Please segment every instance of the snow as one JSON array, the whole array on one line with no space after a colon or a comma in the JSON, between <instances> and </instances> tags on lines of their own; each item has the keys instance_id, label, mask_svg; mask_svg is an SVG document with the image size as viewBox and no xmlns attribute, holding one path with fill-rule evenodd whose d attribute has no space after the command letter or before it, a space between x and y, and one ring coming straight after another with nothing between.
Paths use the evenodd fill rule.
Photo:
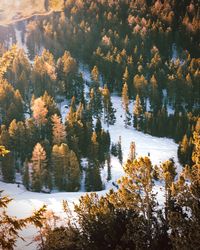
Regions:
<instances>
[{"instance_id":1,"label":"snow","mask_svg":"<svg viewBox=\"0 0 200 250\"><path fill-rule=\"evenodd\" d=\"M21 31L16 28L15 29L15 34L18 47L23 49L26 54L28 54L28 49L26 45L26 41L25 43L23 43L22 38L22 31Z\"/></svg>"}]
</instances>

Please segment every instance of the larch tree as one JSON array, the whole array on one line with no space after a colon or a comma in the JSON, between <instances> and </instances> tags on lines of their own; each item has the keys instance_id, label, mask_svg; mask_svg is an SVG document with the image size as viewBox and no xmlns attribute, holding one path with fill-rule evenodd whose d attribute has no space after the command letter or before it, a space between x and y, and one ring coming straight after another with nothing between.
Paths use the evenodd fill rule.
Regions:
<instances>
[{"instance_id":1,"label":"larch tree","mask_svg":"<svg viewBox=\"0 0 200 250\"><path fill-rule=\"evenodd\" d=\"M100 88L100 78L98 69L95 65L93 69L91 72L91 78L92 80L91 89L93 89L93 107L92 112L93 110L93 114L96 118L100 118L102 114L102 107L103 109L102 102L102 96Z\"/></svg>"},{"instance_id":2,"label":"larch tree","mask_svg":"<svg viewBox=\"0 0 200 250\"><path fill-rule=\"evenodd\" d=\"M133 108L134 122L134 126L137 130L141 130L142 129L143 119L143 110L140 99L139 95L137 95L136 98L135 103Z\"/></svg>"},{"instance_id":3,"label":"larch tree","mask_svg":"<svg viewBox=\"0 0 200 250\"><path fill-rule=\"evenodd\" d=\"M33 112L33 117L35 121L35 122L38 127L40 131L41 134L42 127L47 121L46 115L47 117L48 110L45 105L45 103L42 99L41 97L36 99L35 99L31 107L31 108Z\"/></svg>"},{"instance_id":4,"label":"larch tree","mask_svg":"<svg viewBox=\"0 0 200 250\"><path fill-rule=\"evenodd\" d=\"M132 209L141 213L146 220L146 235L148 244L151 245L152 241L154 226L154 216L155 200L155 196L153 190L154 183L153 180L153 170L151 162L148 157L143 157L145 158L140 158L133 161L128 160L124 166L125 176L121 178L118 182L119 186L119 191L117 192L118 200L118 206L122 207L126 207L128 209Z\"/></svg>"},{"instance_id":5,"label":"larch tree","mask_svg":"<svg viewBox=\"0 0 200 250\"><path fill-rule=\"evenodd\" d=\"M129 155L129 160L132 161L134 160L136 155L135 148L135 142L132 141L130 146Z\"/></svg>"},{"instance_id":6,"label":"larch tree","mask_svg":"<svg viewBox=\"0 0 200 250\"><path fill-rule=\"evenodd\" d=\"M128 87L127 83L124 83L122 90L122 102L123 108L125 112L125 118L124 123L125 121L125 127L130 126L131 124L131 115L129 111L129 100L128 91Z\"/></svg>"},{"instance_id":7,"label":"larch tree","mask_svg":"<svg viewBox=\"0 0 200 250\"><path fill-rule=\"evenodd\" d=\"M44 149L41 145L40 143L37 143L34 148L33 151L31 160L32 162L32 184L31 186L34 191L41 191L44 186L45 186L46 182L45 178L46 178L47 162L47 158L46 153Z\"/></svg>"},{"instance_id":8,"label":"larch tree","mask_svg":"<svg viewBox=\"0 0 200 250\"><path fill-rule=\"evenodd\" d=\"M56 114L55 114L51 117L52 123L52 128L53 140L53 144L61 145L59 144L66 142L66 133L64 124L62 124L61 118Z\"/></svg>"}]
</instances>

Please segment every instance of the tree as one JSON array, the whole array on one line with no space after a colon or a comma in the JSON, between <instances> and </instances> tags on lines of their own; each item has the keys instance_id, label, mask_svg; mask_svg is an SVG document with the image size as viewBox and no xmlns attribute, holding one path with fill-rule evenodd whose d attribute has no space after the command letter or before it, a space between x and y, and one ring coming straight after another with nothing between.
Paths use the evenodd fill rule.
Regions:
<instances>
[{"instance_id":1,"label":"tree","mask_svg":"<svg viewBox=\"0 0 200 250\"><path fill-rule=\"evenodd\" d=\"M193 166L185 166L182 173L179 177L177 181L171 186L171 191L173 196L174 204L173 209L170 210L168 215L169 223L171 230L172 246L175 248L181 247L187 249L198 249L199 244L200 230L200 209L199 205L200 195L200 161L200 134L195 131L193 137L194 149L192 154Z\"/></svg>"},{"instance_id":2,"label":"tree","mask_svg":"<svg viewBox=\"0 0 200 250\"><path fill-rule=\"evenodd\" d=\"M37 227L42 227L42 222L44 218L43 215L46 210L46 206L44 206L40 209L33 213L33 215L29 217L21 219L17 219L16 217L12 217L8 215L7 210L8 204L13 200L6 196L2 196L0 200L0 247L3 249L14 249L17 239L20 238L24 240L19 234L19 232L29 224L32 224Z\"/></svg>"},{"instance_id":3,"label":"tree","mask_svg":"<svg viewBox=\"0 0 200 250\"><path fill-rule=\"evenodd\" d=\"M54 96L56 92L55 85L56 75L55 68L55 64L53 55L48 51L45 48L42 53L41 57L37 55L34 60L34 62L32 72L32 77L31 75L34 90L34 94L38 97L43 95L45 91L46 91L53 96Z\"/></svg>"},{"instance_id":4,"label":"tree","mask_svg":"<svg viewBox=\"0 0 200 250\"><path fill-rule=\"evenodd\" d=\"M142 130L143 124L143 111L139 95L137 95L136 98L133 110L134 120L134 127L138 130Z\"/></svg>"},{"instance_id":5,"label":"tree","mask_svg":"<svg viewBox=\"0 0 200 250\"><path fill-rule=\"evenodd\" d=\"M29 190L30 186L30 176L29 167L29 163L27 159L26 159L24 163L24 167L23 171L24 169L23 174L23 183L27 190Z\"/></svg>"},{"instance_id":6,"label":"tree","mask_svg":"<svg viewBox=\"0 0 200 250\"><path fill-rule=\"evenodd\" d=\"M65 126L62 124L61 119L57 114L54 114L51 118L53 124L52 126L53 142L55 144L60 145L62 143L66 142L66 135Z\"/></svg>"},{"instance_id":7,"label":"tree","mask_svg":"<svg viewBox=\"0 0 200 250\"><path fill-rule=\"evenodd\" d=\"M94 131L92 134L91 140L90 151L90 155L91 159L95 160L96 159L98 158L99 148L99 144L97 140L97 133Z\"/></svg>"},{"instance_id":8,"label":"tree","mask_svg":"<svg viewBox=\"0 0 200 250\"><path fill-rule=\"evenodd\" d=\"M92 160L91 162L90 160L88 167L86 171L85 186L85 188L87 192L92 191L98 191L102 190L103 186L102 187L102 182L100 172L100 165L98 161L99 160Z\"/></svg>"},{"instance_id":9,"label":"tree","mask_svg":"<svg viewBox=\"0 0 200 250\"><path fill-rule=\"evenodd\" d=\"M5 146L0 145L0 156L4 156L3 157L10 152L10 151L5 148Z\"/></svg>"},{"instance_id":10,"label":"tree","mask_svg":"<svg viewBox=\"0 0 200 250\"><path fill-rule=\"evenodd\" d=\"M129 126L131 124L130 119L131 121L131 116L129 110L129 102L128 91L128 87L127 83L124 83L122 91L122 102L123 108L125 112L125 118L124 123L125 121L125 127Z\"/></svg>"},{"instance_id":11,"label":"tree","mask_svg":"<svg viewBox=\"0 0 200 250\"><path fill-rule=\"evenodd\" d=\"M56 188L57 186L60 191L77 191L79 187L80 183L80 169L78 160L75 154L72 150L70 150L67 144L62 143L60 146L56 145L53 146L52 153L52 161L54 172L55 182Z\"/></svg>"},{"instance_id":12,"label":"tree","mask_svg":"<svg viewBox=\"0 0 200 250\"><path fill-rule=\"evenodd\" d=\"M181 164L185 165L185 164L189 163L189 161L191 157L191 155L189 155L190 151L189 143L187 135L185 134L183 137L183 138L179 145L178 150L178 156Z\"/></svg>"},{"instance_id":13,"label":"tree","mask_svg":"<svg viewBox=\"0 0 200 250\"><path fill-rule=\"evenodd\" d=\"M151 87L150 88L150 100L151 108L154 113L157 113L158 111L161 107L162 102L159 94L158 85L157 80L153 74L150 80Z\"/></svg>"},{"instance_id":14,"label":"tree","mask_svg":"<svg viewBox=\"0 0 200 250\"><path fill-rule=\"evenodd\" d=\"M119 140L117 144L117 153L120 164L122 165L123 159L123 155L121 141L121 136L119 136Z\"/></svg>"},{"instance_id":15,"label":"tree","mask_svg":"<svg viewBox=\"0 0 200 250\"><path fill-rule=\"evenodd\" d=\"M135 150L135 142L131 142L129 154L129 160L132 162L135 158L136 153Z\"/></svg>"},{"instance_id":16,"label":"tree","mask_svg":"<svg viewBox=\"0 0 200 250\"><path fill-rule=\"evenodd\" d=\"M92 109L93 115L97 118L101 118L102 112L102 96L100 88L99 77L99 72L97 67L95 65L93 69L91 72L91 77L92 81L91 84L91 88L90 92L93 88L93 93L91 93L91 97L93 102Z\"/></svg>"},{"instance_id":17,"label":"tree","mask_svg":"<svg viewBox=\"0 0 200 250\"><path fill-rule=\"evenodd\" d=\"M32 162L32 181L31 186L34 191L38 191L37 192L42 190L44 186L47 187L47 185L45 185L47 180L46 178L47 166L47 162L46 153L44 149L41 145L40 143L37 143L34 148L33 151L31 160Z\"/></svg>"},{"instance_id":18,"label":"tree","mask_svg":"<svg viewBox=\"0 0 200 250\"><path fill-rule=\"evenodd\" d=\"M114 124L116 120L115 114L116 110L114 109L111 101L109 89L108 88L106 84L102 90L103 99L104 115L104 122L107 123L107 126L111 125L115 125Z\"/></svg>"},{"instance_id":19,"label":"tree","mask_svg":"<svg viewBox=\"0 0 200 250\"><path fill-rule=\"evenodd\" d=\"M26 152L26 146L27 148L26 141L25 128L24 123L20 121L21 122L16 122L15 118L10 124L9 129L9 133L12 145L13 152L15 152L15 161L19 157L22 162L24 161Z\"/></svg>"},{"instance_id":20,"label":"tree","mask_svg":"<svg viewBox=\"0 0 200 250\"><path fill-rule=\"evenodd\" d=\"M43 100L41 99L43 98L39 98L35 99L31 108L33 112L33 118L34 118L36 123L38 127L40 127L47 122L46 116L48 112L47 107L46 109L45 104Z\"/></svg>"},{"instance_id":21,"label":"tree","mask_svg":"<svg viewBox=\"0 0 200 250\"><path fill-rule=\"evenodd\" d=\"M119 192L118 190L117 195L119 202L119 206L126 206L126 208L131 209L131 208L138 212L142 213L147 222L146 228L147 238L146 247L151 245L152 241L154 226L154 215L153 213L155 205L155 196L153 193L153 170L151 162L148 157L143 157L145 158L140 158L133 161L128 160L124 167L125 174L127 175L123 177L118 181L119 187Z\"/></svg>"}]
</instances>

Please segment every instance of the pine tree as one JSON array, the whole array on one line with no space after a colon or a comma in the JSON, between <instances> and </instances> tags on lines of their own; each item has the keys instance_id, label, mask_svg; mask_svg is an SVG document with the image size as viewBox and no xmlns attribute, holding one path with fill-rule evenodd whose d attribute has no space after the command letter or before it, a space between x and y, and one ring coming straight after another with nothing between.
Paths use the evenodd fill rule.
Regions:
<instances>
[{"instance_id":1,"label":"pine tree","mask_svg":"<svg viewBox=\"0 0 200 250\"><path fill-rule=\"evenodd\" d=\"M29 163L27 159L26 159L24 163L24 167L23 178L23 183L27 190L29 190L30 186L30 178L29 167Z\"/></svg>"},{"instance_id":2,"label":"pine tree","mask_svg":"<svg viewBox=\"0 0 200 250\"><path fill-rule=\"evenodd\" d=\"M129 111L129 103L128 90L128 86L126 82L123 86L122 93L122 102L123 108L125 112L125 118L124 123L125 121L125 127L132 125L131 124L131 115Z\"/></svg>"},{"instance_id":3,"label":"pine tree","mask_svg":"<svg viewBox=\"0 0 200 250\"><path fill-rule=\"evenodd\" d=\"M43 98L39 98L35 99L32 106L31 107L31 108L33 112L33 117L35 121L37 126L41 128L43 124L45 124L47 121L46 117L48 112L47 107L46 109L45 102L41 99Z\"/></svg>"},{"instance_id":4,"label":"pine tree","mask_svg":"<svg viewBox=\"0 0 200 250\"><path fill-rule=\"evenodd\" d=\"M86 173L85 183L85 187L86 191L98 191L102 190L102 184L100 172L100 165L98 161L96 160L92 161L90 161Z\"/></svg>"},{"instance_id":5,"label":"pine tree","mask_svg":"<svg viewBox=\"0 0 200 250\"><path fill-rule=\"evenodd\" d=\"M137 130L141 130L143 127L143 111L139 95L137 95L136 98L133 110L134 120L134 126Z\"/></svg>"},{"instance_id":6,"label":"pine tree","mask_svg":"<svg viewBox=\"0 0 200 250\"><path fill-rule=\"evenodd\" d=\"M91 159L95 159L93 160L97 159L99 151L99 144L97 140L97 133L94 131L92 134L91 140L90 151L90 155Z\"/></svg>"},{"instance_id":7,"label":"pine tree","mask_svg":"<svg viewBox=\"0 0 200 250\"><path fill-rule=\"evenodd\" d=\"M10 124L9 128L9 132L11 140L12 145L13 153L15 152L15 161L19 157L22 162L23 162L25 158L27 144L26 146L26 140L25 127L23 122L16 122L15 118Z\"/></svg>"},{"instance_id":8,"label":"pine tree","mask_svg":"<svg viewBox=\"0 0 200 250\"><path fill-rule=\"evenodd\" d=\"M160 99L158 87L157 80L153 74L150 80L151 85L150 92L150 100L151 108L155 114L156 113L157 113L160 108L162 103Z\"/></svg>"},{"instance_id":9,"label":"pine tree","mask_svg":"<svg viewBox=\"0 0 200 250\"><path fill-rule=\"evenodd\" d=\"M92 109L91 109L95 118L101 118L102 114L102 108L103 110L102 101L102 96L100 88L99 77L99 72L97 67L95 65L91 73L91 77L92 81L91 85L91 89L93 89L93 93L90 95L93 95L89 98L91 98L93 102Z\"/></svg>"},{"instance_id":10,"label":"pine tree","mask_svg":"<svg viewBox=\"0 0 200 250\"><path fill-rule=\"evenodd\" d=\"M114 125L116 120L115 114L116 110L114 109L111 101L109 89L108 88L106 84L102 90L103 99L104 113L104 122L107 123L107 126L112 125Z\"/></svg>"},{"instance_id":11,"label":"pine tree","mask_svg":"<svg viewBox=\"0 0 200 250\"><path fill-rule=\"evenodd\" d=\"M120 135L119 140L117 144L117 153L120 164L122 165L123 160L123 156L121 142L121 137Z\"/></svg>"},{"instance_id":12,"label":"pine tree","mask_svg":"<svg viewBox=\"0 0 200 250\"><path fill-rule=\"evenodd\" d=\"M12 153L8 153L10 154L7 154L3 157L1 167L2 165L1 171L2 169L2 173L3 179L5 182L12 183L15 181L15 164L14 157Z\"/></svg>"},{"instance_id":13,"label":"pine tree","mask_svg":"<svg viewBox=\"0 0 200 250\"><path fill-rule=\"evenodd\" d=\"M185 165L186 164L190 162L188 162L189 160L189 155L190 157L189 152L190 154L189 149L189 143L187 135L185 134L182 140L179 145L178 152L178 156L181 164Z\"/></svg>"},{"instance_id":14,"label":"pine tree","mask_svg":"<svg viewBox=\"0 0 200 250\"><path fill-rule=\"evenodd\" d=\"M77 158L75 153L71 150L69 148L67 144L61 144L60 146L56 145L53 146L52 153L52 162L54 170L55 184L57 188L61 191L63 190L66 191L78 191L78 190L80 183L80 171L79 162Z\"/></svg>"},{"instance_id":15,"label":"pine tree","mask_svg":"<svg viewBox=\"0 0 200 250\"><path fill-rule=\"evenodd\" d=\"M153 235L152 233L154 229L154 217L153 213L155 206L155 196L153 192L153 170L151 162L148 157L136 159L132 162L128 160L124 167L124 169L126 176L122 177L118 182L119 186L119 190L117 193L118 206L123 207L137 211L142 214L146 221L145 231L147 239L147 245L151 246L153 242L152 239Z\"/></svg>"},{"instance_id":16,"label":"pine tree","mask_svg":"<svg viewBox=\"0 0 200 250\"><path fill-rule=\"evenodd\" d=\"M61 145L59 144L66 142L66 135L65 126L62 124L61 119L57 114L54 114L51 118L53 124L52 125L53 142L53 144Z\"/></svg>"},{"instance_id":17,"label":"pine tree","mask_svg":"<svg viewBox=\"0 0 200 250\"><path fill-rule=\"evenodd\" d=\"M135 158L136 153L135 152L135 142L131 142L129 154L129 160L132 162Z\"/></svg>"},{"instance_id":18,"label":"pine tree","mask_svg":"<svg viewBox=\"0 0 200 250\"><path fill-rule=\"evenodd\" d=\"M129 78L129 74L128 69L126 66L125 71L123 75L123 82L128 82Z\"/></svg>"},{"instance_id":19,"label":"pine tree","mask_svg":"<svg viewBox=\"0 0 200 250\"><path fill-rule=\"evenodd\" d=\"M13 217L8 214L8 207L9 203L13 200L6 196L2 196L0 200L0 236L1 234L0 241L0 248L3 249L13 249L16 247L16 243L19 238L19 231L20 231L25 228L28 224L32 224L36 227L38 228L42 227L42 223L44 218L44 213L46 210L46 206L44 206L37 211L35 211L33 215L29 216L31 217L17 219L16 217ZM2 192L1 190L0 195L0 197ZM21 236L20 238L24 240Z\"/></svg>"},{"instance_id":20,"label":"pine tree","mask_svg":"<svg viewBox=\"0 0 200 250\"><path fill-rule=\"evenodd\" d=\"M47 160L46 153L44 149L39 142L35 146L33 151L31 161L32 159L32 181L31 186L34 191L40 191L43 189L45 181L47 181L44 179L46 172L45 174L47 167Z\"/></svg>"}]
</instances>

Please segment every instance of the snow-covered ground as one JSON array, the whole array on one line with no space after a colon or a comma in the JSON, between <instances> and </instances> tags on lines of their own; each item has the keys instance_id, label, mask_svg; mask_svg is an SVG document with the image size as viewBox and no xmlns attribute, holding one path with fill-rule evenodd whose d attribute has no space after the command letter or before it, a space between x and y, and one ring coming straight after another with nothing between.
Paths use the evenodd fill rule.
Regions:
<instances>
[{"instance_id":1,"label":"snow-covered ground","mask_svg":"<svg viewBox=\"0 0 200 250\"><path fill-rule=\"evenodd\" d=\"M180 168L177 157L177 149L178 145L168 138L158 138L139 132L132 127L124 128L124 112L121 103L121 98L115 95L112 95L112 99L113 105L116 110L116 117L117 119L115 125L107 127L106 125L103 125L104 129L109 130L111 137L111 141L114 143L118 142L120 135L122 142L123 161L125 162L128 158L130 143L134 140L136 147L136 156L146 156L149 154L153 164L159 164L164 161L173 158L179 169ZM19 217L24 217L30 215L34 209L38 209L45 203L48 207L59 215L62 215L62 201L67 200L70 206L73 206L73 202L77 202L81 195L86 194L83 192L76 192L72 193L66 192L54 193L48 194L31 192L27 191L22 185L18 188L16 184L7 184L0 181L0 190L5 190L4 193L15 199L10 204L8 208L9 214ZM101 174L103 182L105 186L105 190L97 193L101 195L105 194L110 188L114 188L112 184L113 180L115 182L118 178L124 174L123 169L121 165L116 157L111 157L111 180L107 182L107 171L106 167L103 169ZM22 233L25 238L26 242L19 240L16 249L20 250L23 249L36 249L35 244L26 245L31 242L36 229L32 227L29 227ZM60 104L62 119L64 120L66 116L68 108L68 102L64 99ZM80 70L83 74L84 81L90 82L90 76L89 69L85 66L81 65ZM159 184L156 187L156 192L158 192L158 196L161 203L163 202L163 193ZM132 113L133 103L130 103L130 110ZM18 44L20 44L19 39L20 34L17 34ZM85 91L88 92L88 88L86 85ZM82 191L84 186L81 182Z\"/></svg>"}]
</instances>

